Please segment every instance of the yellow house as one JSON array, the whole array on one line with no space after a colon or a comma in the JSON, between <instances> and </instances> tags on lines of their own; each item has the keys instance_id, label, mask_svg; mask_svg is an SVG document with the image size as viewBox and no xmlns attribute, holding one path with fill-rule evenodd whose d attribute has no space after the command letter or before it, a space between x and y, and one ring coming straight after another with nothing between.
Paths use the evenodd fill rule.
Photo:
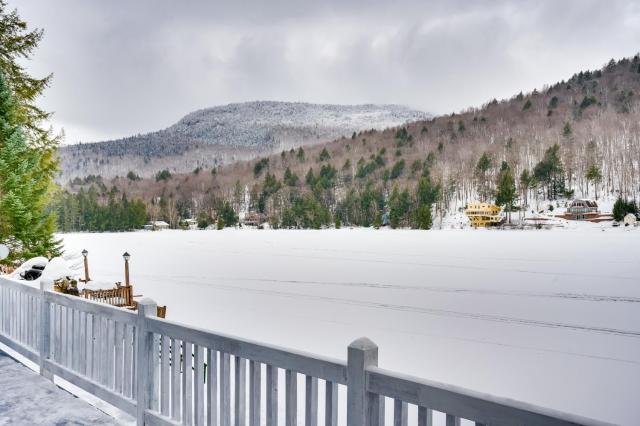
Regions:
<instances>
[{"instance_id":1,"label":"yellow house","mask_svg":"<svg viewBox=\"0 0 640 426\"><path fill-rule=\"evenodd\" d=\"M472 202L467 204L465 211L465 213L474 228L491 226L500 224L503 220L503 218L500 214L501 208L492 204L476 202Z\"/></svg>"}]
</instances>

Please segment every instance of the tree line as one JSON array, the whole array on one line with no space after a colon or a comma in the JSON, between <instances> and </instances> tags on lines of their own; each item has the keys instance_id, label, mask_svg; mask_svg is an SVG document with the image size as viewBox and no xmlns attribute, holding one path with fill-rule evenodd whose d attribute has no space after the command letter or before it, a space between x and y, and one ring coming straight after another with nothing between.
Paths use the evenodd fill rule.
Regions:
<instances>
[{"instance_id":1,"label":"tree line","mask_svg":"<svg viewBox=\"0 0 640 426\"><path fill-rule=\"evenodd\" d=\"M129 200L125 193L121 194L114 188L107 196L104 203L95 187L91 186L86 192L83 187L76 193L65 191L58 194L55 200L54 205L57 215L57 223L59 231L66 232L87 231L92 232L125 231L140 229L147 221L147 211L145 203L139 199Z\"/></svg>"}]
</instances>

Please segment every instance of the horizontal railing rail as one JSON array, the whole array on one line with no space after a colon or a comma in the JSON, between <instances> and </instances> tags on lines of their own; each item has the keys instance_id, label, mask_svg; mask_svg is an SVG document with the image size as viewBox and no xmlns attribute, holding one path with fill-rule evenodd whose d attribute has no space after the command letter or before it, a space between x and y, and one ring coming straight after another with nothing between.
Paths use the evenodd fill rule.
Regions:
<instances>
[{"instance_id":1,"label":"horizontal railing rail","mask_svg":"<svg viewBox=\"0 0 640 426\"><path fill-rule=\"evenodd\" d=\"M344 361L293 350L257 342L228 335L213 332L192 326L188 326L169 320L157 318L148 318L148 331L165 336L189 341L190 343L210 348L233 355L282 368L295 370L302 374L309 375L344 385L347 385L347 365Z\"/></svg>"},{"instance_id":2,"label":"horizontal railing rail","mask_svg":"<svg viewBox=\"0 0 640 426\"><path fill-rule=\"evenodd\" d=\"M300 414L306 426L316 426L322 418L326 426L338 426L341 413L346 414L347 426L384 426L390 418L394 425L432 426L434 412L445 413L446 426L457 426L463 418L481 425L605 426L605 423L523 403L396 373L377 367L378 347L366 338L358 339L348 347L347 362L257 342L157 318L157 305L149 299L139 300L137 312L86 299L36 288L0 277L0 342L40 366L40 374L50 379L57 376L135 417L138 425L166 425L277 426L282 415L286 426L296 426ZM408 419L409 405L417 406L417 419ZM387 397L393 400L393 413L385 413Z\"/></svg>"},{"instance_id":3,"label":"horizontal railing rail","mask_svg":"<svg viewBox=\"0 0 640 426\"><path fill-rule=\"evenodd\" d=\"M394 407L401 404L411 404L419 407L418 414L422 411L430 418L433 410L447 414L449 423L458 424L461 419L474 421L476 425L503 425L508 426L519 425L554 426L584 425L589 426L610 426L610 424L531 405L526 403L506 398L500 398L454 386L426 380L393 372L376 367L368 367L366 373L367 391L373 394L390 398L401 403L394 403ZM399 413L394 412L394 417L404 425L407 410L401 406ZM419 426L429 424L418 421Z\"/></svg>"}]
</instances>

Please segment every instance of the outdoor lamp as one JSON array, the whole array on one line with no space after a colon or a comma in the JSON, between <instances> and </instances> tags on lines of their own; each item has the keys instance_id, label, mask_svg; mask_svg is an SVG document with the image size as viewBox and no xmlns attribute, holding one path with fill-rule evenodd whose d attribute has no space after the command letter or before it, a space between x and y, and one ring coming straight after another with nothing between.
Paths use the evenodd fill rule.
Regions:
<instances>
[{"instance_id":1,"label":"outdoor lamp","mask_svg":"<svg viewBox=\"0 0 640 426\"><path fill-rule=\"evenodd\" d=\"M88 262L88 251L85 249L83 249L82 252L84 268L84 282L86 283L90 281L89 275Z\"/></svg>"},{"instance_id":2,"label":"outdoor lamp","mask_svg":"<svg viewBox=\"0 0 640 426\"><path fill-rule=\"evenodd\" d=\"M130 286L129 273L129 260L131 256L130 255L127 251L123 254L123 258L125 262L125 284L127 287Z\"/></svg>"}]
</instances>

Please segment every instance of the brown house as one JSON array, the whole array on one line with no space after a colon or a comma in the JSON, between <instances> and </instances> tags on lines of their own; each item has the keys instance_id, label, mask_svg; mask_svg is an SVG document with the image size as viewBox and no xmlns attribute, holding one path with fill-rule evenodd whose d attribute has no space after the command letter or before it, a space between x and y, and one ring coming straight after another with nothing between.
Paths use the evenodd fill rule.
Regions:
<instances>
[{"instance_id":1,"label":"brown house","mask_svg":"<svg viewBox=\"0 0 640 426\"><path fill-rule=\"evenodd\" d=\"M611 215L602 214L599 212L597 203L592 200L582 199L578 199L571 202L571 203L564 214L559 216L560 217L567 220L575 220L595 222L607 221L613 219Z\"/></svg>"}]
</instances>

